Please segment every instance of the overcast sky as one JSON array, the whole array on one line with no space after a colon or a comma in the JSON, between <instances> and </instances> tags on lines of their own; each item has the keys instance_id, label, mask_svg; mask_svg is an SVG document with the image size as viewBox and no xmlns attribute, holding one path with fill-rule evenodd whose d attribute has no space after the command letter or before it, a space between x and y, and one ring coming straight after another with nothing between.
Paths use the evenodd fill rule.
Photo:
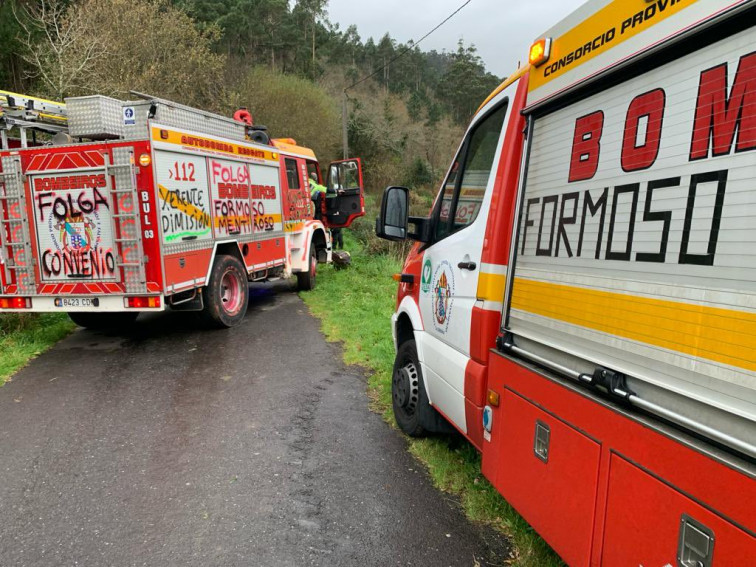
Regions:
<instances>
[{"instance_id":1,"label":"overcast sky","mask_svg":"<svg viewBox=\"0 0 756 567\"><path fill-rule=\"evenodd\" d=\"M526 59L529 46L536 37L582 4L586 0L473 0L447 23L420 44L422 50L454 51L460 38L467 44L474 43L488 70L502 77L507 76L517 68L517 63ZM363 41L372 36L377 43L388 30L394 39L402 43L422 37L462 4L465 0L329 0L328 11L330 21L338 23L343 31L351 24L355 24Z\"/></svg>"}]
</instances>

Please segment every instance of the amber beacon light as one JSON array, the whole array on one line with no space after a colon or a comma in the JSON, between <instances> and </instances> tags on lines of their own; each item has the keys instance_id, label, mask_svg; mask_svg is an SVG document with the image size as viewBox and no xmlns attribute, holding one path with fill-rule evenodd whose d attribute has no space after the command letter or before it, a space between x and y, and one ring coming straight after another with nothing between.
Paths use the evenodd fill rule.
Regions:
<instances>
[{"instance_id":1,"label":"amber beacon light","mask_svg":"<svg viewBox=\"0 0 756 567\"><path fill-rule=\"evenodd\" d=\"M552 42L551 38L543 38L533 44L530 49L529 56L529 63L533 66L538 67L547 61L550 56Z\"/></svg>"}]
</instances>

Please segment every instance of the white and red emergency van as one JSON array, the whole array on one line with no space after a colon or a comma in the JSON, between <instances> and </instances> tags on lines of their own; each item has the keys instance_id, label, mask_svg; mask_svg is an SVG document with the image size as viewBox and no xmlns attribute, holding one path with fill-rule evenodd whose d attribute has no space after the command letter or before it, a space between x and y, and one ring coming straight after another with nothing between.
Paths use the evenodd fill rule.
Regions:
<instances>
[{"instance_id":1,"label":"white and red emergency van","mask_svg":"<svg viewBox=\"0 0 756 567\"><path fill-rule=\"evenodd\" d=\"M393 381L393 405L398 425L411 436L440 429L448 421L482 452L482 473L569 564L643 567L756 565L756 6L754 0L591 0L540 38L531 50L531 61L501 85L475 115L428 218L408 217L407 189L387 188L376 230L380 237L417 240L402 270L393 327L397 350Z\"/></svg>"},{"instance_id":2,"label":"white and red emergency van","mask_svg":"<svg viewBox=\"0 0 756 567\"><path fill-rule=\"evenodd\" d=\"M2 92L0 98L4 150L0 151L0 311L64 311L78 324L89 327L116 326L133 320L139 312L173 309L202 311L213 324L229 327L240 323L248 306L247 282L297 277L301 289L314 287L318 262L331 261L330 228L345 227L364 214L360 160L337 161L328 168L328 182L334 197L321 200L322 210L316 215L310 196L309 178L313 171L322 179L315 153L290 139L270 139L264 129L153 97L127 102L99 96L72 98L63 104ZM57 133L50 144L30 141L26 130ZM23 134L16 146L6 133L12 127Z\"/></svg>"}]
</instances>

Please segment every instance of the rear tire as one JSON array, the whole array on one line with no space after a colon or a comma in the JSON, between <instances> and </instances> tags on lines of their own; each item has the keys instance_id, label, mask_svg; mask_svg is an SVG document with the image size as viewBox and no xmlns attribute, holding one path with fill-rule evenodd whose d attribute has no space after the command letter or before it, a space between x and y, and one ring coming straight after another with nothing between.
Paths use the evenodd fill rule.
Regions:
<instances>
[{"instance_id":1,"label":"rear tire","mask_svg":"<svg viewBox=\"0 0 756 567\"><path fill-rule=\"evenodd\" d=\"M309 271L297 273L298 290L303 291L309 291L314 289L316 284L317 270L317 253L314 242L311 244L311 248L309 264Z\"/></svg>"},{"instance_id":2,"label":"rear tire","mask_svg":"<svg viewBox=\"0 0 756 567\"><path fill-rule=\"evenodd\" d=\"M425 386L414 340L409 340L401 344L396 355L392 379L392 405L397 424L402 431L412 437L421 437L430 432L444 432L449 430L443 417L430 405Z\"/></svg>"},{"instance_id":3,"label":"rear tire","mask_svg":"<svg viewBox=\"0 0 756 567\"><path fill-rule=\"evenodd\" d=\"M129 327L135 322L139 314L138 312L68 312L69 317L77 326L92 330L121 330Z\"/></svg>"},{"instance_id":4,"label":"rear tire","mask_svg":"<svg viewBox=\"0 0 756 567\"><path fill-rule=\"evenodd\" d=\"M203 290L204 309L201 313L204 320L211 326L217 328L231 328L241 323L245 316L248 307L249 295L248 280L246 270L242 262L235 257L227 255L219 255L216 259L213 266L208 284Z\"/></svg>"}]
</instances>

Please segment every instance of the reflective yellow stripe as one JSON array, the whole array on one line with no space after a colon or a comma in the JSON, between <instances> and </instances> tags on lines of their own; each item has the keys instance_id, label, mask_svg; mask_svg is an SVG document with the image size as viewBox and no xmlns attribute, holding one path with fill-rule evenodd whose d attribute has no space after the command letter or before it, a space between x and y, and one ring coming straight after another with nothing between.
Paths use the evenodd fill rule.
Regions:
<instances>
[{"instance_id":1,"label":"reflective yellow stripe","mask_svg":"<svg viewBox=\"0 0 756 567\"><path fill-rule=\"evenodd\" d=\"M636 296L516 278L512 296L512 308L602 332L752 371L756 371L756 313L732 310Z\"/></svg>"},{"instance_id":2,"label":"reflective yellow stripe","mask_svg":"<svg viewBox=\"0 0 756 567\"><path fill-rule=\"evenodd\" d=\"M553 40L551 56L547 62L531 72L529 87L530 92L567 72L575 69L584 63L642 32L647 30L669 17L694 4L696 0L683 0L651 3L638 1L615 0L560 37ZM555 63L590 43L592 44L588 53L582 55L575 61L546 75L547 70ZM607 42L598 39L607 37L607 33L613 34L613 39ZM664 5L664 11L659 10L659 5Z\"/></svg>"},{"instance_id":3,"label":"reflective yellow stripe","mask_svg":"<svg viewBox=\"0 0 756 567\"><path fill-rule=\"evenodd\" d=\"M504 294L506 286L506 275L500 274L480 273L479 278L477 292L477 298L481 300L485 300L497 302L502 302L504 299Z\"/></svg>"}]
</instances>

